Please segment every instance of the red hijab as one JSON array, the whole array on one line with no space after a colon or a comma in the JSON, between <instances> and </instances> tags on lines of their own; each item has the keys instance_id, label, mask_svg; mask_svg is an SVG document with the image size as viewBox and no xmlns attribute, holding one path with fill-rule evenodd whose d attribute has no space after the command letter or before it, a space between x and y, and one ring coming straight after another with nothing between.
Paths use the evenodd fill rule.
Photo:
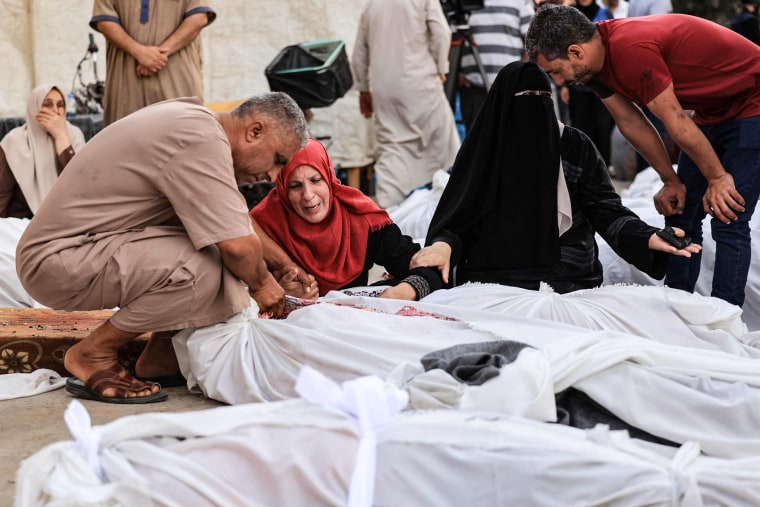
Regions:
<instances>
[{"instance_id":1,"label":"red hijab","mask_svg":"<svg viewBox=\"0 0 760 507\"><path fill-rule=\"evenodd\" d=\"M258 225L289 254L293 261L315 277L319 285L321 296L330 290L339 289L355 279L362 273L365 263L369 233L392 223L390 216L359 190L342 184L336 176L330 159L323 145L314 139L309 139L307 145L298 151L278 175L275 189L249 212ZM311 166L319 172L327 183L330 193L330 210L322 222L315 224L304 221L293 208L288 197L288 184L293 171L301 165Z\"/></svg>"}]
</instances>

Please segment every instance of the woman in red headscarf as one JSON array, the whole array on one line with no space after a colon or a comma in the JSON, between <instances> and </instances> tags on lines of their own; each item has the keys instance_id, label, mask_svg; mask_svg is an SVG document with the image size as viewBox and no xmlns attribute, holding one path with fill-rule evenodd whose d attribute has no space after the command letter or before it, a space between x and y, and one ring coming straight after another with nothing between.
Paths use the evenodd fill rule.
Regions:
<instances>
[{"instance_id":1,"label":"woman in red headscarf","mask_svg":"<svg viewBox=\"0 0 760 507\"><path fill-rule=\"evenodd\" d=\"M381 282L391 287L382 292L381 297L416 300L443 286L440 274L436 269L427 267L409 268L410 259L420 248L409 236L403 235L387 213L359 190L343 185L336 176L330 159L324 147L316 140L310 139L306 146L297 152L279 174L275 189L251 211L256 231L262 238L265 258L270 268L275 271L293 263L313 276L318 286L318 294L323 295L332 290L367 285L369 270L376 264L384 267L393 278Z\"/></svg>"}]
</instances>

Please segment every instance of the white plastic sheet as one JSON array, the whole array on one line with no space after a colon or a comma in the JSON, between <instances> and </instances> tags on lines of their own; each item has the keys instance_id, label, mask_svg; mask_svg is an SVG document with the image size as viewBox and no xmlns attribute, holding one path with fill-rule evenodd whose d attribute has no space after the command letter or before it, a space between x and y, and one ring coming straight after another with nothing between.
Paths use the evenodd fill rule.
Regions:
<instances>
[{"instance_id":1,"label":"white plastic sheet","mask_svg":"<svg viewBox=\"0 0 760 507\"><path fill-rule=\"evenodd\" d=\"M409 235L421 244L424 244L430 222L449 178L448 172L439 169L433 176L430 188L423 188L415 190L403 201L387 210L393 220L405 234Z\"/></svg>"}]
</instances>

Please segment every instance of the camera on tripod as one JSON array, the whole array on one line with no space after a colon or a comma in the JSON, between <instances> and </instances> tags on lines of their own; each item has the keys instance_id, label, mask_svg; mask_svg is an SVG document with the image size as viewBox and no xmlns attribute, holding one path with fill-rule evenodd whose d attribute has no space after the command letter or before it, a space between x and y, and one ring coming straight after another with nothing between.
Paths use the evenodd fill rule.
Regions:
<instances>
[{"instance_id":1,"label":"camera on tripod","mask_svg":"<svg viewBox=\"0 0 760 507\"><path fill-rule=\"evenodd\" d=\"M452 29L452 39L449 57L450 67L444 86L444 90L451 107L455 109L458 82L460 73L462 56L466 53L472 54L476 65L486 89L490 86L487 75L472 35L468 20L471 13L484 8L484 0L441 0L441 6L448 19Z\"/></svg>"},{"instance_id":2,"label":"camera on tripod","mask_svg":"<svg viewBox=\"0 0 760 507\"><path fill-rule=\"evenodd\" d=\"M441 0L441 5L445 14L446 14L452 25L466 25L469 15L472 11L479 10L484 8L484 0Z\"/></svg>"},{"instance_id":3,"label":"camera on tripod","mask_svg":"<svg viewBox=\"0 0 760 507\"><path fill-rule=\"evenodd\" d=\"M93 34L89 33L89 44L84 56L78 63L68 98L70 104L74 109L73 114L98 114L103 112L102 103L104 92L104 82L98 79L97 68L97 57L98 47L95 42ZM85 84L82 72L82 67L86 62L90 62L92 66L94 82Z\"/></svg>"}]
</instances>

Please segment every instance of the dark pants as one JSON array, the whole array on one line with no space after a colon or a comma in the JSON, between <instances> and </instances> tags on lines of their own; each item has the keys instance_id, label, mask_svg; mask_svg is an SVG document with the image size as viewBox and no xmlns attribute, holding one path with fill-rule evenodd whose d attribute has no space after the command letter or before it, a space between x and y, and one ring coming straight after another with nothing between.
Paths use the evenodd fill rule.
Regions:
<instances>
[{"instance_id":1,"label":"dark pants","mask_svg":"<svg viewBox=\"0 0 760 507\"><path fill-rule=\"evenodd\" d=\"M469 87L460 87L459 89L462 120L468 132L487 95L487 92L485 88L471 84Z\"/></svg>"},{"instance_id":2,"label":"dark pants","mask_svg":"<svg viewBox=\"0 0 760 507\"><path fill-rule=\"evenodd\" d=\"M744 303L746 285L751 257L751 239L749 221L755 209L760 191L760 116L738 120L734 120L718 125L699 127L714 148L724 168L732 175L736 189L745 200L745 212L737 214L738 220L726 225L715 218L710 221L712 236L716 244L715 263L711 295L740 306ZM682 228L695 243L702 244L702 222L706 215L701 202L707 187L707 182L693 161L683 151L679 158L678 175L687 188L684 214L666 217L666 224ZM700 271L701 253L690 257L670 256L665 282L668 286L693 292Z\"/></svg>"},{"instance_id":3,"label":"dark pants","mask_svg":"<svg viewBox=\"0 0 760 507\"><path fill-rule=\"evenodd\" d=\"M598 150L606 164L610 166L611 156L612 132L615 124L614 120L598 96L592 92L578 90L570 86L569 110L571 125L588 135Z\"/></svg>"},{"instance_id":4,"label":"dark pants","mask_svg":"<svg viewBox=\"0 0 760 507\"><path fill-rule=\"evenodd\" d=\"M642 107L642 110L646 116L654 126L664 143L672 165L673 164L677 163L680 152L680 148L676 145L668 133L663 122L652 113L647 107ZM637 164L636 173L640 172L648 168L650 165L640 153L636 152L636 158Z\"/></svg>"}]
</instances>

